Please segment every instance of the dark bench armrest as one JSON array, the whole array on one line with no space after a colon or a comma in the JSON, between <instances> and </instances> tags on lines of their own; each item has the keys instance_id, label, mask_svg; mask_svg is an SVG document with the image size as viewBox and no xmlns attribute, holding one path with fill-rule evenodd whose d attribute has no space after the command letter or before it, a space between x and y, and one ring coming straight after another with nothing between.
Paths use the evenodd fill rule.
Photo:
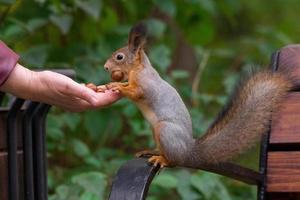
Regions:
<instances>
[{"instance_id":1,"label":"dark bench armrest","mask_svg":"<svg viewBox=\"0 0 300 200\"><path fill-rule=\"evenodd\" d=\"M153 178L158 171L159 167L155 167L148 164L146 158L136 158L129 161L120 168L117 173L113 181L112 188L109 198L109 200L141 200L145 199L151 182Z\"/></svg>"},{"instance_id":2,"label":"dark bench armrest","mask_svg":"<svg viewBox=\"0 0 300 200\"><path fill-rule=\"evenodd\" d=\"M112 189L110 195L109 200L143 200L145 199L150 185L153 179L159 168L149 165L146 158L136 158L129 161L122 166L118 171L115 177L112 185ZM257 172L247 168L231 163L224 163L217 165L210 165L204 166L200 169L220 174L249 184L258 185L261 181L261 175Z\"/></svg>"}]
</instances>

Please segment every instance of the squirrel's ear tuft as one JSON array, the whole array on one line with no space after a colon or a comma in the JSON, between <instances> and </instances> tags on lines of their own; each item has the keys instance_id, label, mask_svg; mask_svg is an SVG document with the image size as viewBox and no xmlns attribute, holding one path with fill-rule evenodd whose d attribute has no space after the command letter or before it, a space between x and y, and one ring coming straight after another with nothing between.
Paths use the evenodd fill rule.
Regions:
<instances>
[{"instance_id":1,"label":"squirrel's ear tuft","mask_svg":"<svg viewBox=\"0 0 300 200\"><path fill-rule=\"evenodd\" d=\"M143 22L139 22L141 23L136 24L131 30L129 34L128 44L129 50L133 53L135 53L138 49L142 48L145 43L146 43L147 31L147 27Z\"/></svg>"}]
</instances>

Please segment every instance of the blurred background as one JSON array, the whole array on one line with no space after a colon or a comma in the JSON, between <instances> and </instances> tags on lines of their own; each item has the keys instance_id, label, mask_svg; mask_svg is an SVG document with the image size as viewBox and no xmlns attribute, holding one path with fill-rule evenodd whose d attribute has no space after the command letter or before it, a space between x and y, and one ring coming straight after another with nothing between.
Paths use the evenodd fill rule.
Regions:
<instances>
[{"instance_id":1,"label":"blurred background","mask_svg":"<svg viewBox=\"0 0 300 200\"><path fill-rule=\"evenodd\" d=\"M27 67L36 69L71 68L77 72L77 82L103 84L109 82L109 76L103 69L103 64L113 51L126 44L129 30L138 21L145 20L150 29L147 51L153 65L167 81L177 88L189 109L193 119L194 134L198 136L204 132L226 101L239 77L252 68L267 68L271 53L285 45L298 42L300 38L300 3L296 0L178 0L45 0L0 0L0 38L21 55L21 63ZM81 113L69 113L53 107L47 123L49 200L95 200L107 198L112 179L117 169L128 160L132 158L135 152L155 146L149 126L134 105L124 98L109 108ZM201 171L181 169L165 169L156 177L149 191L149 200L175 199L192 200L248 200L256 198L256 188L216 175ZM253 150L251 154L244 155L241 162L254 168L258 162L257 150Z\"/></svg>"}]
</instances>

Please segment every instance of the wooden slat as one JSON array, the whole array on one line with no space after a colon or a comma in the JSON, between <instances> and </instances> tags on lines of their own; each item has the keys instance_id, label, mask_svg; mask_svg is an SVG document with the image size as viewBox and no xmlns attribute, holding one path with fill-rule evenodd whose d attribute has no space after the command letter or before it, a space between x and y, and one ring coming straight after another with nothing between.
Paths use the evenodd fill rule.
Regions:
<instances>
[{"instance_id":1,"label":"wooden slat","mask_svg":"<svg viewBox=\"0 0 300 200\"><path fill-rule=\"evenodd\" d=\"M268 193L267 196L267 198L265 199L270 200L300 200L300 193L281 193L275 192L277 193Z\"/></svg>"},{"instance_id":2,"label":"wooden slat","mask_svg":"<svg viewBox=\"0 0 300 200\"><path fill-rule=\"evenodd\" d=\"M283 101L278 111L274 116L272 120L271 132L270 139L270 144L300 144L300 92L292 92L288 94L288 95Z\"/></svg>"},{"instance_id":3,"label":"wooden slat","mask_svg":"<svg viewBox=\"0 0 300 200\"><path fill-rule=\"evenodd\" d=\"M270 192L300 192L300 152L298 151L288 151L286 152L269 152L268 155L267 178L267 191Z\"/></svg>"}]
</instances>

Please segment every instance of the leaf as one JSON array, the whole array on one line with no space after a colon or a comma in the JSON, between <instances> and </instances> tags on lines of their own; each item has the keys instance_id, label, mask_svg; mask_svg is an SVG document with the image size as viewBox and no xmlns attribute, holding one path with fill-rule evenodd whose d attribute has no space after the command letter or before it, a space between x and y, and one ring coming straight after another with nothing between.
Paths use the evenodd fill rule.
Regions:
<instances>
[{"instance_id":1,"label":"leaf","mask_svg":"<svg viewBox=\"0 0 300 200\"><path fill-rule=\"evenodd\" d=\"M118 16L115 10L109 7L106 7L103 14L103 18L101 20L101 28L107 31L109 31L113 29L117 30L115 31L120 31L120 29L124 28L123 26L118 24ZM128 30L126 30L126 26L125 25L126 35L128 34Z\"/></svg>"},{"instance_id":2,"label":"leaf","mask_svg":"<svg viewBox=\"0 0 300 200\"><path fill-rule=\"evenodd\" d=\"M213 176L209 176L211 175L207 173L197 173L191 177L191 182L194 187L205 196L206 199L211 199L215 189L216 189L216 181Z\"/></svg>"},{"instance_id":3,"label":"leaf","mask_svg":"<svg viewBox=\"0 0 300 200\"><path fill-rule=\"evenodd\" d=\"M129 123L132 129L134 134L137 135L143 135L146 133L142 130L144 130L143 127L143 121L139 119L133 119L129 121Z\"/></svg>"},{"instance_id":4,"label":"leaf","mask_svg":"<svg viewBox=\"0 0 300 200\"><path fill-rule=\"evenodd\" d=\"M21 53L21 59L29 66L33 66L38 68L42 68L46 61L48 57L48 50L49 46L47 45L37 45L39 46L34 46L30 48L28 48L26 52Z\"/></svg>"},{"instance_id":5,"label":"leaf","mask_svg":"<svg viewBox=\"0 0 300 200\"><path fill-rule=\"evenodd\" d=\"M2 39L6 41L11 40L15 40L21 38L24 34L25 36L26 32L23 28L19 26L19 25L13 24L9 26L6 26L8 27L4 30L3 37Z\"/></svg>"},{"instance_id":6,"label":"leaf","mask_svg":"<svg viewBox=\"0 0 300 200\"><path fill-rule=\"evenodd\" d=\"M0 0L0 4L4 4L9 5L13 4L17 1L15 0Z\"/></svg>"},{"instance_id":7,"label":"leaf","mask_svg":"<svg viewBox=\"0 0 300 200\"><path fill-rule=\"evenodd\" d=\"M76 3L78 7L84 11L84 12L92 17L96 20L98 20L100 15L101 7L101 1L99 0L77 0Z\"/></svg>"},{"instance_id":8,"label":"leaf","mask_svg":"<svg viewBox=\"0 0 300 200\"><path fill-rule=\"evenodd\" d=\"M154 179L152 183L153 185L157 185L161 187L171 189L176 187L178 182L176 178L173 176L169 174L166 173L162 173Z\"/></svg>"},{"instance_id":9,"label":"leaf","mask_svg":"<svg viewBox=\"0 0 300 200\"><path fill-rule=\"evenodd\" d=\"M158 0L154 0L154 4L160 8L160 9L166 13L171 16L175 16L176 12L176 6L172 0L162 0L164 1Z\"/></svg>"},{"instance_id":10,"label":"leaf","mask_svg":"<svg viewBox=\"0 0 300 200\"><path fill-rule=\"evenodd\" d=\"M59 186L56 191L58 195L61 199L66 199L69 191L69 187L65 185L61 185L63 186Z\"/></svg>"},{"instance_id":11,"label":"leaf","mask_svg":"<svg viewBox=\"0 0 300 200\"><path fill-rule=\"evenodd\" d=\"M99 198L103 198L104 194L104 190L107 184L106 181L106 177L104 174L97 172L86 172L88 173L83 173L72 177L72 183L76 184L82 187L85 191L85 192L89 192L95 195Z\"/></svg>"},{"instance_id":12,"label":"leaf","mask_svg":"<svg viewBox=\"0 0 300 200\"><path fill-rule=\"evenodd\" d=\"M206 199L210 199L215 196L220 197L222 197L219 199L226 200L230 200L232 199L229 194L226 188L224 187L219 178L219 176L210 173L204 172L206 173L198 173L194 174L191 178L191 183L193 187L194 187L205 196ZM222 196L219 195L220 191L222 194Z\"/></svg>"},{"instance_id":13,"label":"leaf","mask_svg":"<svg viewBox=\"0 0 300 200\"><path fill-rule=\"evenodd\" d=\"M227 188L220 182L218 182L217 185L217 190L215 191L219 191L214 193L217 198L218 196L218 199L225 200L232 200L232 198L229 194Z\"/></svg>"},{"instance_id":14,"label":"leaf","mask_svg":"<svg viewBox=\"0 0 300 200\"><path fill-rule=\"evenodd\" d=\"M79 200L78 195L79 197L80 190L81 189L77 187L79 186L69 185L60 185L60 186L56 188L56 194L58 198L56 199L63 200L71 200L69 199L75 200Z\"/></svg>"},{"instance_id":15,"label":"leaf","mask_svg":"<svg viewBox=\"0 0 300 200\"><path fill-rule=\"evenodd\" d=\"M50 17L50 21L59 28L62 34L67 34L69 31L73 22L73 17L69 15L65 14L63 15L51 15Z\"/></svg>"},{"instance_id":16,"label":"leaf","mask_svg":"<svg viewBox=\"0 0 300 200\"><path fill-rule=\"evenodd\" d=\"M91 112L87 112L83 115L85 115L84 120L84 125L86 129L90 135L93 139L97 139L99 140L101 135L104 132L108 125L109 118L108 113L106 113L102 111L89 111Z\"/></svg>"},{"instance_id":17,"label":"leaf","mask_svg":"<svg viewBox=\"0 0 300 200\"><path fill-rule=\"evenodd\" d=\"M109 132L110 136L114 136L118 135L118 132L119 134L122 128L123 124L123 122L121 116L119 113L112 113L111 117L112 117L109 121Z\"/></svg>"},{"instance_id":18,"label":"leaf","mask_svg":"<svg viewBox=\"0 0 300 200\"><path fill-rule=\"evenodd\" d=\"M158 38L162 37L162 36L166 29L166 24L159 20L153 18L146 21L148 29L148 31L150 36Z\"/></svg>"},{"instance_id":19,"label":"leaf","mask_svg":"<svg viewBox=\"0 0 300 200\"><path fill-rule=\"evenodd\" d=\"M51 127L47 129L47 137L53 139L53 140L57 140L57 141L62 139L64 138L64 134L59 128L55 127Z\"/></svg>"},{"instance_id":20,"label":"leaf","mask_svg":"<svg viewBox=\"0 0 300 200\"><path fill-rule=\"evenodd\" d=\"M195 44L199 44L201 45L210 43L214 38L216 33L215 27L211 19L207 18L208 19L201 20L199 23L191 24L191 28L192 27L190 31L188 31L188 38L191 43ZM200 36L202 37L199 37Z\"/></svg>"},{"instance_id":21,"label":"leaf","mask_svg":"<svg viewBox=\"0 0 300 200\"><path fill-rule=\"evenodd\" d=\"M59 140L63 139L64 135L64 134L61 129L61 128L63 124L64 123L60 120L60 116L56 115L56 116L51 113L47 115L47 137L54 140Z\"/></svg>"},{"instance_id":22,"label":"leaf","mask_svg":"<svg viewBox=\"0 0 300 200\"><path fill-rule=\"evenodd\" d=\"M223 84L225 88L225 90L227 94L231 94L233 91L233 90L237 84L238 83L239 75L235 73L231 74L228 74L225 79L224 78Z\"/></svg>"},{"instance_id":23,"label":"leaf","mask_svg":"<svg viewBox=\"0 0 300 200\"><path fill-rule=\"evenodd\" d=\"M217 10L216 11L216 6L214 1L200 0L198 0L201 5L201 7L211 14L216 14Z\"/></svg>"},{"instance_id":24,"label":"leaf","mask_svg":"<svg viewBox=\"0 0 300 200\"><path fill-rule=\"evenodd\" d=\"M28 21L26 26L29 31L30 32L32 33L38 29L46 25L48 21L42 18L35 18L33 19L32 19Z\"/></svg>"},{"instance_id":25,"label":"leaf","mask_svg":"<svg viewBox=\"0 0 300 200\"><path fill-rule=\"evenodd\" d=\"M173 70L171 73L171 77L175 79L185 79L189 77L189 72L184 70Z\"/></svg>"},{"instance_id":26,"label":"leaf","mask_svg":"<svg viewBox=\"0 0 300 200\"><path fill-rule=\"evenodd\" d=\"M79 124L80 123L80 119L81 119L79 114L71 113L64 113L63 118L64 121L70 129L72 131L74 131Z\"/></svg>"},{"instance_id":27,"label":"leaf","mask_svg":"<svg viewBox=\"0 0 300 200\"><path fill-rule=\"evenodd\" d=\"M94 157L91 155L89 156L84 159L86 161L84 162L95 167L100 167L101 165L101 160L97 159L99 158Z\"/></svg>"},{"instance_id":28,"label":"leaf","mask_svg":"<svg viewBox=\"0 0 300 200\"><path fill-rule=\"evenodd\" d=\"M188 171L184 170L182 170L177 173L177 179L181 181L178 181L176 189L180 196L182 200L195 200L199 199L199 194L197 194L197 192L192 189L190 180L191 176L191 175Z\"/></svg>"},{"instance_id":29,"label":"leaf","mask_svg":"<svg viewBox=\"0 0 300 200\"><path fill-rule=\"evenodd\" d=\"M43 4L48 0L33 0L41 4Z\"/></svg>"},{"instance_id":30,"label":"leaf","mask_svg":"<svg viewBox=\"0 0 300 200\"><path fill-rule=\"evenodd\" d=\"M89 155L90 153L89 147L84 143L81 141L77 139L73 139L72 142L73 149L75 154L80 157L85 157Z\"/></svg>"},{"instance_id":31,"label":"leaf","mask_svg":"<svg viewBox=\"0 0 300 200\"><path fill-rule=\"evenodd\" d=\"M137 107L135 107L137 106L131 103L129 101L128 104L124 106L123 110L122 110L124 115L128 117L132 117L137 115L138 111Z\"/></svg>"},{"instance_id":32,"label":"leaf","mask_svg":"<svg viewBox=\"0 0 300 200\"><path fill-rule=\"evenodd\" d=\"M80 200L99 200L99 198L94 194L89 192L85 192L81 195L80 196Z\"/></svg>"},{"instance_id":33,"label":"leaf","mask_svg":"<svg viewBox=\"0 0 300 200\"><path fill-rule=\"evenodd\" d=\"M171 52L169 48L167 46L163 45L159 45L152 48L149 55L150 59L152 62L154 66L154 67L158 67L162 72L166 72L166 71L169 66L171 62L171 57L170 59L171 53Z\"/></svg>"}]
</instances>

